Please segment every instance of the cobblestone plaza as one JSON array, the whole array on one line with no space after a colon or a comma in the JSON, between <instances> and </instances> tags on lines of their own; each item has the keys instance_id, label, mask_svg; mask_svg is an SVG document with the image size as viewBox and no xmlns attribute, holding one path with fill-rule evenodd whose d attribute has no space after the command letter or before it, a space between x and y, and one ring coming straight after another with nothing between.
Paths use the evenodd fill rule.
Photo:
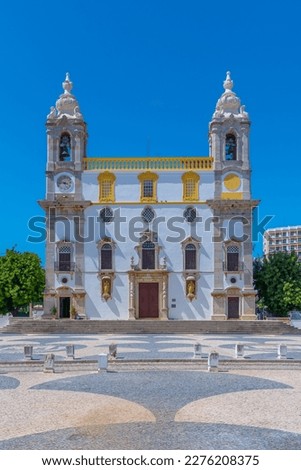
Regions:
<instances>
[{"instance_id":1,"label":"cobblestone plaza","mask_svg":"<svg viewBox=\"0 0 301 470\"><path fill-rule=\"evenodd\" d=\"M1 334L0 338L0 388L1 410L0 449L128 449L132 450L153 449L301 449L301 341L299 336L254 336L140 335L65 336L61 335L41 336L22 336ZM56 358L69 364L66 354L66 343L75 345L75 362L83 361L83 367L49 374L22 369L24 365L24 345L33 344L33 365L42 360L46 353L53 352ZM99 373L95 370L84 370L84 361L96 359L99 354L107 352L111 343L116 343L118 348L117 360L106 371ZM219 372L211 373L193 361L195 343L201 344L204 365L210 351L218 351L222 362L228 360L227 367L221 366ZM287 345L287 360L277 360L277 349L280 343ZM244 344L244 359L235 359L235 347L237 343ZM17 363L19 368L4 371L1 366ZM131 361L140 361L139 367Z\"/></svg>"}]
</instances>

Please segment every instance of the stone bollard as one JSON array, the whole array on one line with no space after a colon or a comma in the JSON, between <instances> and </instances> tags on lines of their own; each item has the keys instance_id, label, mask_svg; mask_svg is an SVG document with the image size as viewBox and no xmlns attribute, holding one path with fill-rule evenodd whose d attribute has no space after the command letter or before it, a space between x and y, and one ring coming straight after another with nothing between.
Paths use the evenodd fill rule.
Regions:
<instances>
[{"instance_id":1,"label":"stone bollard","mask_svg":"<svg viewBox=\"0 0 301 470\"><path fill-rule=\"evenodd\" d=\"M278 345L278 359L287 359L287 347L286 345L281 343L281 344Z\"/></svg>"},{"instance_id":2,"label":"stone bollard","mask_svg":"<svg viewBox=\"0 0 301 470\"><path fill-rule=\"evenodd\" d=\"M216 352L211 352L208 357L208 371L210 372L214 372L218 371L219 354Z\"/></svg>"},{"instance_id":3,"label":"stone bollard","mask_svg":"<svg viewBox=\"0 0 301 470\"><path fill-rule=\"evenodd\" d=\"M196 343L194 346L194 357L195 359L200 358L201 358L202 350L202 345L200 343Z\"/></svg>"},{"instance_id":4,"label":"stone bollard","mask_svg":"<svg viewBox=\"0 0 301 470\"><path fill-rule=\"evenodd\" d=\"M74 359L75 352L74 354L74 352L75 348L73 344L69 344L71 345L66 345L66 353L67 357Z\"/></svg>"},{"instance_id":5,"label":"stone bollard","mask_svg":"<svg viewBox=\"0 0 301 470\"><path fill-rule=\"evenodd\" d=\"M33 346L31 345L25 345L24 348L24 355L25 359L30 359L31 361L33 354Z\"/></svg>"},{"instance_id":6,"label":"stone bollard","mask_svg":"<svg viewBox=\"0 0 301 470\"><path fill-rule=\"evenodd\" d=\"M244 356L244 345L240 343L237 343L235 346L235 355L236 359L243 358Z\"/></svg>"},{"instance_id":7,"label":"stone bollard","mask_svg":"<svg viewBox=\"0 0 301 470\"><path fill-rule=\"evenodd\" d=\"M106 371L108 367L108 355L106 354L99 354L98 357L98 372Z\"/></svg>"},{"instance_id":8,"label":"stone bollard","mask_svg":"<svg viewBox=\"0 0 301 470\"><path fill-rule=\"evenodd\" d=\"M44 363L44 367L43 372L50 373L54 373L54 370L55 356L53 353L49 353L50 354L46 354L45 360Z\"/></svg>"},{"instance_id":9,"label":"stone bollard","mask_svg":"<svg viewBox=\"0 0 301 470\"><path fill-rule=\"evenodd\" d=\"M110 357L115 358L117 357L117 344L113 343L112 342L109 346L109 353Z\"/></svg>"}]
</instances>

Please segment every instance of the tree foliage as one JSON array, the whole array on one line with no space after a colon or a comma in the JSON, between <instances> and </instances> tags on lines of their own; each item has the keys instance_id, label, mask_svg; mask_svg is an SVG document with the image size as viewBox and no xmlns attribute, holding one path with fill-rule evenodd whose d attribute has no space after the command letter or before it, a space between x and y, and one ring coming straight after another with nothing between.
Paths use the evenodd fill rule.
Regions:
<instances>
[{"instance_id":1,"label":"tree foliage","mask_svg":"<svg viewBox=\"0 0 301 470\"><path fill-rule=\"evenodd\" d=\"M41 265L41 260L36 254L29 252L20 253L14 249L6 250L6 255L0 257L0 313L16 312L21 308L26 306L30 303L41 302L43 292L45 285L45 275L44 270Z\"/></svg>"},{"instance_id":2,"label":"tree foliage","mask_svg":"<svg viewBox=\"0 0 301 470\"><path fill-rule=\"evenodd\" d=\"M256 259L254 262L254 284L257 291L260 303L266 306L271 313L280 316L286 316L290 310L301 308L301 266L295 253L287 253L279 252L262 259Z\"/></svg>"}]
</instances>

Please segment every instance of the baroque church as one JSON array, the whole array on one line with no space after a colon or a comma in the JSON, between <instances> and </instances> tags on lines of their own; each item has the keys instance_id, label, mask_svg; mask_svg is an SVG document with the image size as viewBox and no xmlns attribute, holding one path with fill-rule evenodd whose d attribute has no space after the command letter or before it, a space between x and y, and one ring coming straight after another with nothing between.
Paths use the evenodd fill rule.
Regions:
<instances>
[{"instance_id":1,"label":"baroque church","mask_svg":"<svg viewBox=\"0 0 301 470\"><path fill-rule=\"evenodd\" d=\"M233 82L228 71L223 85L224 91L218 100L209 127L209 157L164 157L124 158L88 157L86 152L88 139L87 128L77 100L72 93L73 86L68 73L63 84L63 91L47 116L47 142L46 197L38 202L45 211L48 236L46 246L46 286L44 296L44 314L52 312L59 318L85 318L93 320L129 320L150 319L173 320L255 320L255 294L252 275L252 210L259 202L251 199L250 178L249 141L250 119L238 97L233 91Z\"/></svg>"}]
</instances>

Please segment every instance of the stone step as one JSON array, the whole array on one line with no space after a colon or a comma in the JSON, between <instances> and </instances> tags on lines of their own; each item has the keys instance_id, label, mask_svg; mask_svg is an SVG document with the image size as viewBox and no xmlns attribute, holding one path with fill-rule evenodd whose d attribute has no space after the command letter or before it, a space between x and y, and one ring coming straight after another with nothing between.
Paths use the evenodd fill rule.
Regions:
<instances>
[{"instance_id":1,"label":"stone step","mask_svg":"<svg viewBox=\"0 0 301 470\"><path fill-rule=\"evenodd\" d=\"M183 321L177 320L169 321L147 320L127 321L119 320L115 321L103 320L98 321L86 320L72 320L68 319L52 320L39 320L11 318L10 324L0 330L2 333L13 334L245 334L282 335L287 334L300 335L301 331L280 320L266 321L237 321L233 320L227 321L197 321L189 320Z\"/></svg>"}]
</instances>

